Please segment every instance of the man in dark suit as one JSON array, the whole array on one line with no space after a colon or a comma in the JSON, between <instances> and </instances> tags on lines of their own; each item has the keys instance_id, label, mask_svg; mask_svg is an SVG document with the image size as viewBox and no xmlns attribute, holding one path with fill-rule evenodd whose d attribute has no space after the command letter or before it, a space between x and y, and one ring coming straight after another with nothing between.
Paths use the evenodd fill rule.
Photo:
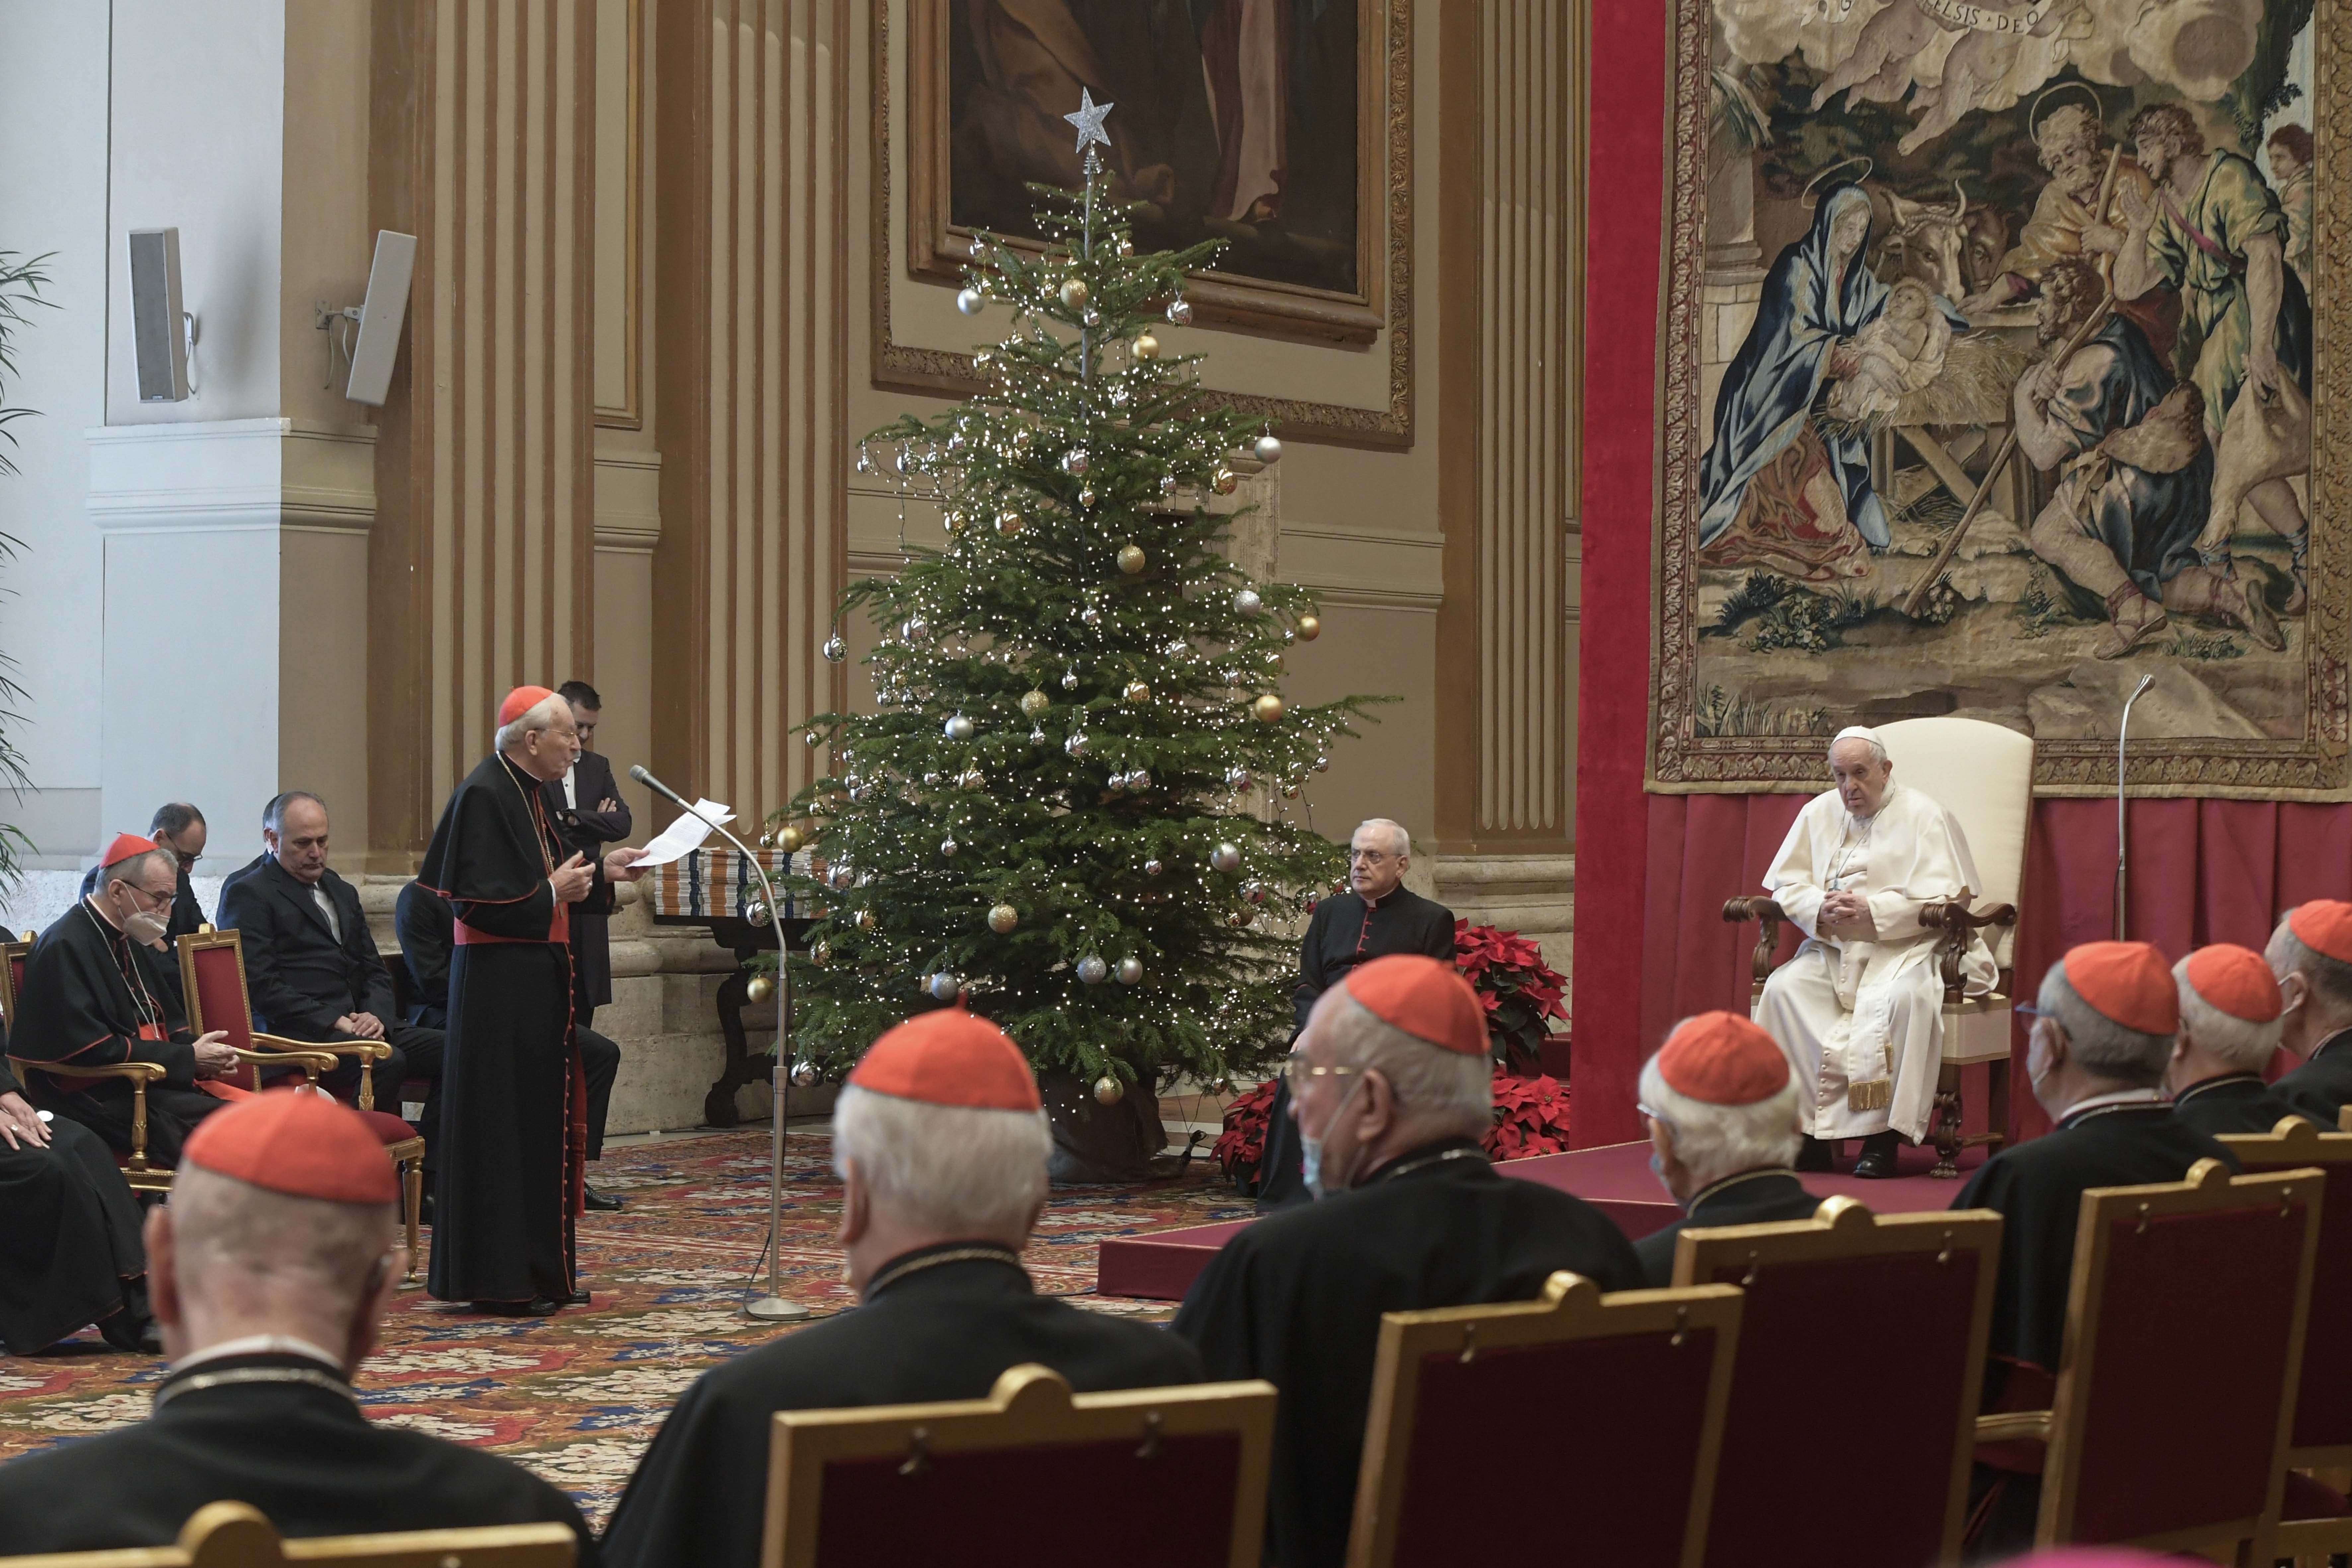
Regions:
<instances>
[{"instance_id":1,"label":"man in dark suit","mask_svg":"<svg viewBox=\"0 0 2352 1568\"><path fill-rule=\"evenodd\" d=\"M448 902L414 880L401 890L395 905L395 930L413 987L407 1022L436 1030L446 1027L448 1013L448 987L455 921ZM609 1102L620 1058L618 1044L584 1026L577 1030L587 1103L586 1158L599 1162ZM624 1201L583 1183L585 1205L591 1210L606 1211L621 1209Z\"/></svg>"},{"instance_id":2,"label":"man in dark suit","mask_svg":"<svg viewBox=\"0 0 2352 1568\"><path fill-rule=\"evenodd\" d=\"M2180 1026L2165 1074L2165 1087L2179 1120L2206 1135L2272 1133L2281 1121L2303 1115L2294 1104L2264 1081L2263 1073L2280 1048L2282 999L2277 983L2263 957L2244 947L2218 942L2195 951L2173 967L2180 1010Z\"/></svg>"},{"instance_id":3,"label":"man in dark suit","mask_svg":"<svg viewBox=\"0 0 2352 1568\"><path fill-rule=\"evenodd\" d=\"M601 717L601 696L588 683L572 679L556 692L571 705L582 748L571 770L562 778L541 785L548 809L567 848L583 854L591 862L601 858L604 845L626 838L634 831L633 814L621 795L608 759L590 749ZM583 1028L592 1022L594 1009L612 1001L608 928L615 897L612 886L602 886L569 912L576 1020Z\"/></svg>"},{"instance_id":4,"label":"man in dark suit","mask_svg":"<svg viewBox=\"0 0 2352 1568\"><path fill-rule=\"evenodd\" d=\"M378 1041L392 1047L392 1055L373 1067L375 1108L398 1115L402 1083L414 1076L432 1082L423 1125L431 1151L437 1136L436 1108L444 1047L442 1031L406 1024L396 1016L390 979L373 940L357 890L328 867L329 817L323 801L307 791L289 791L271 800L264 819L264 863L223 890L218 925L241 931L244 961L256 1029L304 1042ZM356 1096L361 1066L348 1060L320 1082L342 1099Z\"/></svg>"},{"instance_id":5,"label":"man in dark suit","mask_svg":"<svg viewBox=\"0 0 2352 1568\"><path fill-rule=\"evenodd\" d=\"M1801 1143L1796 1082L1787 1055L1768 1032L1745 1016L1717 1010L1685 1019L1643 1067L1639 1104L1654 1145L1654 1168L1685 1215L1635 1243L1647 1286L1663 1288L1672 1282L1678 1235L1686 1228L1810 1219L1821 1201L1803 1187L1791 1165Z\"/></svg>"},{"instance_id":6,"label":"man in dark suit","mask_svg":"<svg viewBox=\"0 0 2352 1568\"><path fill-rule=\"evenodd\" d=\"M684 1395L645 1455L604 1536L606 1562L635 1568L755 1568L760 1560L772 1412L982 1398L1011 1366L1043 1363L1083 1392L1199 1383L1202 1363L1190 1345L1158 1327L1094 1314L1037 1294L1019 1258L1046 1195L1050 1142L1034 1075L1018 1048L996 1026L957 1007L925 1014L884 1034L853 1070L834 1112L834 1158L845 1182L840 1234L849 1283L861 1299L857 1309L780 1339L705 1373Z\"/></svg>"},{"instance_id":7,"label":"man in dark suit","mask_svg":"<svg viewBox=\"0 0 2352 1568\"><path fill-rule=\"evenodd\" d=\"M2314 900L2289 910L2273 933L2265 955L2281 988L2284 1008L2281 1044L2304 1062L2272 1086L2299 1111L2329 1131L2337 1128L2343 1108L2352 1101L2352 903L2337 900Z\"/></svg>"},{"instance_id":8,"label":"man in dark suit","mask_svg":"<svg viewBox=\"0 0 2352 1568\"><path fill-rule=\"evenodd\" d=\"M375 1347L378 1322L403 1273L396 1227L397 1181L377 1139L352 1111L315 1095L277 1091L241 1101L212 1118L189 1140L169 1205L157 1205L145 1221L149 1274L172 1373L153 1387L153 1413L137 1424L23 1458L0 1468L0 1538L11 1553L48 1553L170 1545L190 1515L212 1501L234 1500L257 1507L284 1536L298 1538L533 1522L561 1522L577 1537L581 1564L596 1563L595 1540L568 1498L510 1460L366 1418L351 1384L355 1369Z\"/></svg>"},{"instance_id":9,"label":"man in dark suit","mask_svg":"<svg viewBox=\"0 0 2352 1568\"><path fill-rule=\"evenodd\" d=\"M1454 960L1454 917L1450 910L1402 886L1410 860L1411 837L1401 825L1382 817L1360 823L1349 841L1349 890L1318 901L1302 942L1298 980L1294 989L1295 1042L1318 1000L1359 964L1391 954L1418 953L1451 965ZM1300 1140L1290 1109L1287 1079L1277 1086L1258 1176L1257 1207L1262 1211L1307 1201Z\"/></svg>"}]
</instances>

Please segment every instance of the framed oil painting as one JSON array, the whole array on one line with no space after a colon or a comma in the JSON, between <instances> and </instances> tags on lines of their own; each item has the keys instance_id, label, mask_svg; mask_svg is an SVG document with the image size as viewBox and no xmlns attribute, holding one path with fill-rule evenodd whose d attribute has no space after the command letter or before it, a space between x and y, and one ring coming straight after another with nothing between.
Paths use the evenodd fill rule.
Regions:
<instances>
[{"instance_id":1,"label":"framed oil painting","mask_svg":"<svg viewBox=\"0 0 2352 1568\"><path fill-rule=\"evenodd\" d=\"M1384 0L910 0L908 10L909 263L919 278L959 279L972 230L1034 238L1032 182L1076 188L1080 166L1064 115L1077 106L1081 87L1115 106L1107 156L1116 196L1141 204L1136 240L1147 248L1173 248L1221 237L1228 247L1189 291L1198 319L1295 338L1358 345L1371 343L1385 320L1391 117L1385 110L1391 55L1408 45L1387 26Z\"/></svg>"},{"instance_id":2,"label":"framed oil painting","mask_svg":"<svg viewBox=\"0 0 2352 1568\"><path fill-rule=\"evenodd\" d=\"M1817 790L1825 739L1842 725L1949 713L2031 731L2044 794L2112 791L2119 715L2135 692L2128 781L2138 793L2340 799L2347 788L2347 399L2315 375L2341 342L2347 174L2337 102L2346 91L2347 0L1669 0L1675 61L1651 787L1664 791Z\"/></svg>"}]
</instances>

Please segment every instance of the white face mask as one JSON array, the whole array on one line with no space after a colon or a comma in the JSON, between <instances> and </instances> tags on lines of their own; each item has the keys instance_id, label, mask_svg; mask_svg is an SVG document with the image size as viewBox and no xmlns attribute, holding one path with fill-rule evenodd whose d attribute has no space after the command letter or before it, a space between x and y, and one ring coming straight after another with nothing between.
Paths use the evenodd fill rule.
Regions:
<instances>
[{"instance_id":1,"label":"white face mask","mask_svg":"<svg viewBox=\"0 0 2352 1568\"><path fill-rule=\"evenodd\" d=\"M133 911L125 918L122 928L132 940L145 945L151 945L163 940L168 929L168 923L164 917L142 910Z\"/></svg>"},{"instance_id":2,"label":"white face mask","mask_svg":"<svg viewBox=\"0 0 2352 1568\"><path fill-rule=\"evenodd\" d=\"M1343 1191L1352 1184L1352 1162L1349 1178L1334 1185L1326 1183L1321 1170L1322 1139L1306 1135L1302 1122L1301 1131L1303 1177L1310 1194L1318 1200L1335 1191ZM1362 1082L1362 1075L1357 1074L1352 1079L1326 1123L1327 1131L1349 1103L1357 1088Z\"/></svg>"}]
</instances>

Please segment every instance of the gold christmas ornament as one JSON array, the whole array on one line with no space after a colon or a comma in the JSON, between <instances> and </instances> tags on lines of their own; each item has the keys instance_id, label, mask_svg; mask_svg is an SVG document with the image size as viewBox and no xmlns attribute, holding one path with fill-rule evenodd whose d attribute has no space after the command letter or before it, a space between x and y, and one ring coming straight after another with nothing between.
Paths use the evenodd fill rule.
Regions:
<instances>
[{"instance_id":1,"label":"gold christmas ornament","mask_svg":"<svg viewBox=\"0 0 2352 1568\"><path fill-rule=\"evenodd\" d=\"M1059 289L1059 298L1065 309L1075 311L1084 308L1089 296L1089 290L1084 279L1073 277L1064 281Z\"/></svg>"},{"instance_id":2,"label":"gold christmas ornament","mask_svg":"<svg viewBox=\"0 0 2352 1568\"><path fill-rule=\"evenodd\" d=\"M1300 616L1297 623L1297 634L1301 640L1312 641L1318 637L1321 628L1319 617L1312 614Z\"/></svg>"},{"instance_id":3,"label":"gold christmas ornament","mask_svg":"<svg viewBox=\"0 0 2352 1568\"><path fill-rule=\"evenodd\" d=\"M1128 703L1139 705L1150 702L1151 696L1150 687L1140 679L1129 681L1124 689L1123 695Z\"/></svg>"},{"instance_id":4,"label":"gold christmas ornament","mask_svg":"<svg viewBox=\"0 0 2352 1568\"><path fill-rule=\"evenodd\" d=\"M1159 340L1152 334L1147 331L1138 335L1132 344L1132 356L1138 361L1153 361L1159 356L1160 350Z\"/></svg>"},{"instance_id":5,"label":"gold christmas ornament","mask_svg":"<svg viewBox=\"0 0 2352 1568\"><path fill-rule=\"evenodd\" d=\"M1220 496L1233 493L1237 484L1236 477L1231 470L1221 467L1215 470L1213 476L1212 487Z\"/></svg>"},{"instance_id":6,"label":"gold christmas ornament","mask_svg":"<svg viewBox=\"0 0 2352 1568\"><path fill-rule=\"evenodd\" d=\"M1106 1074L1097 1079L1093 1087L1094 1096L1099 1103L1106 1106L1116 1105L1124 1098L1125 1089L1122 1081L1114 1075Z\"/></svg>"},{"instance_id":7,"label":"gold christmas ornament","mask_svg":"<svg viewBox=\"0 0 2352 1568\"><path fill-rule=\"evenodd\" d=\"M1122 545L1117 553L1117 563L1121 573L1131 575L1140 574L1146 563L1146 554L1141 547L1131 542Z\"/></svg>"},{"instance_id":8,"label":"gold christmas ornament","mask_svg":"<svg viewBox=\"0 0 2352 1568\"><path fill-rule=\"evenodd\" d=\"M757 840L759 847L763 849L772 847L773 842L773 836L772 832L763 830Z\"/></svg>"},{"instance_id":9,"label":"gold christmas ornament","mask_svg":"<svg viewBox=\"0 0 2352 1568\"><path fill-rule=\"evenodd\" d=\"M870 930L876 925L875 917L870 910L862 909L856 911L853 921L855 927L860 930Z\"/></svg>"},{"instance_id":10,"label":"gold christmas ornament","mask_svg":"<svg viewBox=\"0 0 2352 1568\"><path fill-rule=\"evenodd\" d=\"M1271 723L1280 719L1285 711L1285 703L1278 695L1268 693L1257 698L1252 705L1252 711L1255 718L1262 722Z\"/></svg>"},{"instance_id":11,"label":"gold christmas ornament","mask_svg":"<svg viewBox=\"0 0 2352 1568\"><path fill-rule=\"evenodd\" d=\"M998 513L995 525L1000 534L1009 537L1019 534L1025 526L1025 521L1018 511L1008 508Z\"/></svg>"},{"instance_id":12,"label":"gold christmas ornament","mask_svg":"<svg viewBox=\"0 0 2352 1568\"><path fill-rule=\"evenodd\" d=\"M987 915L987 923L992 931L1000 935L1009 933L1016 928L1019 919L1017 909L1008 903L999 903L990 909Z\"/></svg>"},{"instance_id":13,"label":"gold christmas ornament","mask_svg":"<svg viewBox=\"0 0 2352 1568\"><path fill-rule=\"evenodd\" d=\"M1034 689L1023 694L1019 703L1021 712L1025 716L1035 718L1043 714L1050 705L1050 699L1043 690Z\"/></svg>"},{"instance_id":14,"label":"gold christmas ornament","mask_svg":"<svg viewBox=\"0 0 2352 1568\"><path fill-rule=\"evenodd\" d=\"M770 976L763 973L751 977L747 985L746 994L748 999L754 1004L764 1004L772 999L775 991L775 984Z\"/></svg>"},{"instance_id":15,"label":"gold christmas ornament","mask_svg":"<svg viewBox=\"0 0 2352 1568\"><path fill-rule=\"evenodd\" d=\"M804 841L804 837L797 827L787 825L776 836L776 845L788 854L795 852L801 848Z\"/></svg>"}]
</instances>

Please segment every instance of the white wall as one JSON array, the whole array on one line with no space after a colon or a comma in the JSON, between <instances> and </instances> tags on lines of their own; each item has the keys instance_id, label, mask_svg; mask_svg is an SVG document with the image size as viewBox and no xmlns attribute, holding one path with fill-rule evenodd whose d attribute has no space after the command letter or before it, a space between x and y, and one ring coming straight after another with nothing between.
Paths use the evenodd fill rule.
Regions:
<instances>
[{"instance_id":1,"label":"white wall","mask_svg":"<svg viewBox=\"0 0 2352 1568\"><path fill-rule=\"evenodd\" d=\"M15 733L38 792L19 803L0 793L0 817L25 828L45 857L69 867L95 849L99 835L100 664L97 652L103 546L85 513L89 468L82 431L104 420L108 232L109 6L99 0L0 0L0 248L30 255L54 251L47 296L59 308L39 312L17 340L20 377L5 390L7 404L38 409L41 416L16 423L17 477L0 479L0 528L26 547L17 562L0 570L0 650L14 656L29 699Z\"/></svg>"}]
</instances>

